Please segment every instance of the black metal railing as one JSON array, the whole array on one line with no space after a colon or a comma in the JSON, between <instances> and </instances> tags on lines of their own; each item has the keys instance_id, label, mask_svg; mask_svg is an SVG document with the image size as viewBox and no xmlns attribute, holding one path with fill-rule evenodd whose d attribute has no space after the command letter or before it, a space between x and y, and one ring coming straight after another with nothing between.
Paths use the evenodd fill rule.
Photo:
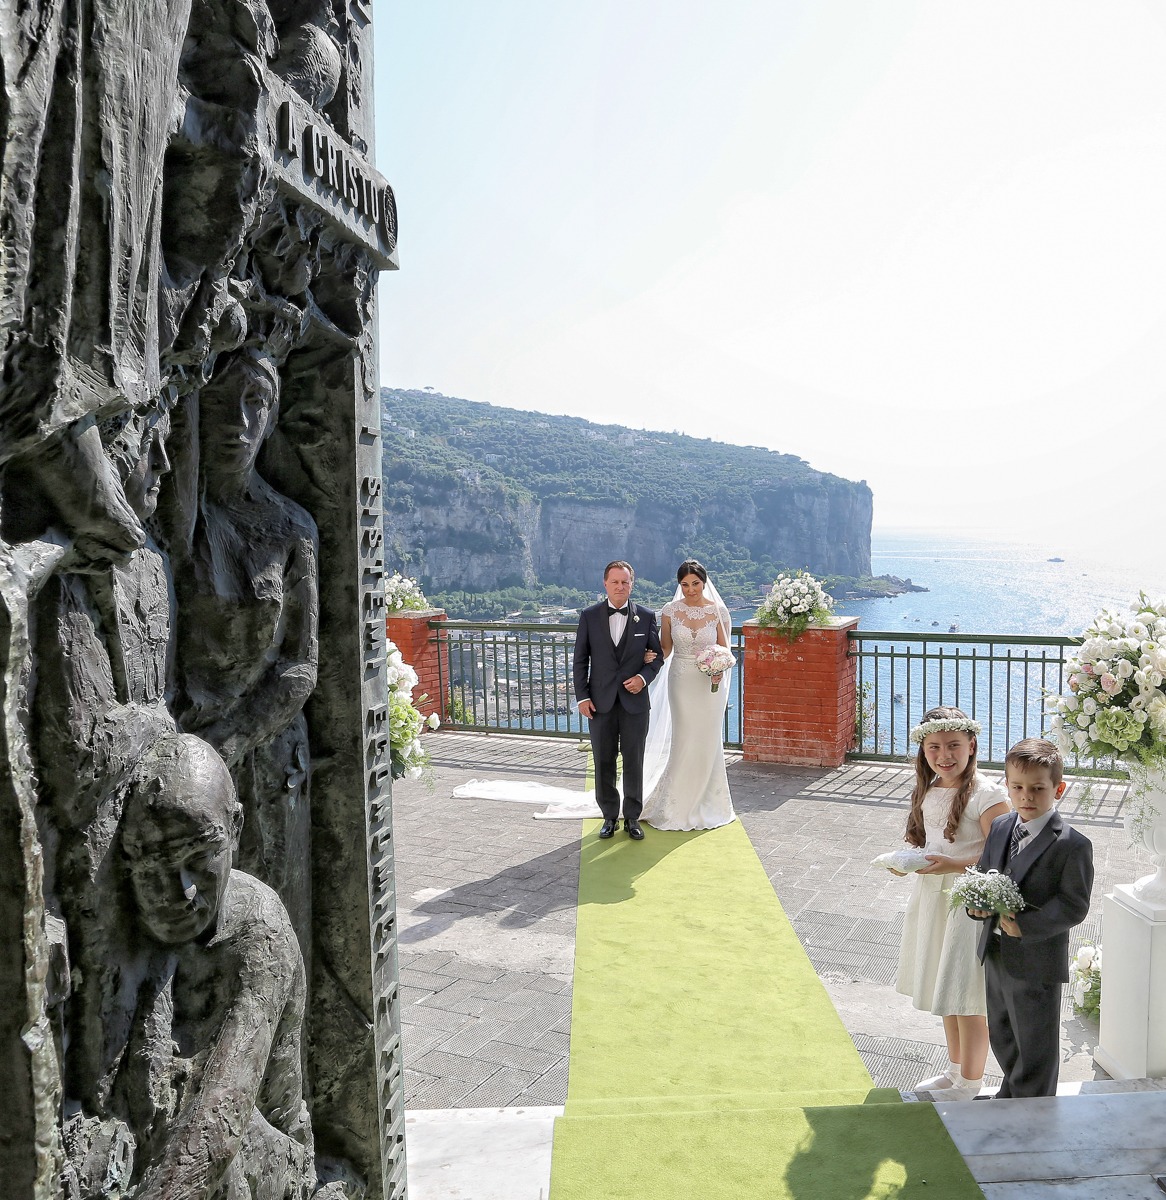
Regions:
<instances>
[{"instance_id":1,"label":"black metal railing","mask_svg":"<svg viewBox=\"0 0 1166 1200\"><path fill-rule=\"evenodd\" d=\"M586 724L576 711L572 681L572 657L576 625L565 624L453 621L430 621L430 628L439 646L438 664L442 696L446 697L443 717L446 727L558 737L586 737ZM731 673L727 682L730 692L724 727L725 746L741 747L742 672L739 668ZM732 629L731 646L740 664L742 656L741 628Z\"/></svg>"},{"instance_id":2,"label":"black metal railing","mask_svg":"<svg viewBox=\"0 0 1166 1200\"><path fill-rule=\"evenodd\" d=\"M899 760L912 752L908 734L928 709L941 705L957 706L981 723L979 760L983 765L1001 767L1008 748L1022 738L1046 734L1049 726L1046 698L1066 690L1068 660L1081 638L1055 636L894 633L857 630L849 632L850 654L857 659L856 744L851 757L878 760ZM1070 769L1093 774L1117 774L1114 762L1075 758L1066 764Z\"/></svg>"},{"instance_id":3,"label":"black metal railing","mask_svg":"<svg viewBox=\"0 0 1166 1200\"><path fill-rule=\"evenodd\" d=\"M1047 732L1046 696L1065 690L1067 660L1081 639L1057 636L897 633L854 629L849 632L850 655L857 659L856 737L851 759L900 762L913 752L907 736L926 710L940 704L958 706L983 724L978 757L985 766L1000 767L1009 746L1022 738ZM431 636L437 641L444 725L448 728L571 738L586 737L586 724L576 712L572 682L572 655L576 626L572 624L446 621L430 621ZM723 735L726 748L741 748L745 666L742 627L734 626L730 640L738 663L727 684L730 690ZM1069 769L1090 774L1124 775L1114 762L1081 759L1068 762Z\"/></svg>"}]
</instances>

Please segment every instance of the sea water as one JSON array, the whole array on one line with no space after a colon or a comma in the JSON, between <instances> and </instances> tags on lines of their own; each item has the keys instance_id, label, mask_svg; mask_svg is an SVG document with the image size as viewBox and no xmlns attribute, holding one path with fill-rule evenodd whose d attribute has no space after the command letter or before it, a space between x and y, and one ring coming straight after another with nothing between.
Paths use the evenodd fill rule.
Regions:
<instances>
[{"instance_id":1,"label":"sea water","mask_svg":"<svg viewBox=\"0 0 1166 1200\"><path fill-rule=\"evenodd\" d=\"M872 534L872 574L908 578L928 591L874 599L838 600L835 614L858 617L862 633L889 635L878 642L885 650L906 650L893 642L896 634L926 634L941 639L948 633L1021 636L1080 635L1102 608L1126 610L1143 590L1154 601L1166 599L1166 563L1161 556L1141 555L1138 562L1107 561L1105 556L1029 542L1018 542L939 531L877 531ZM1062 687L1059 649L1034 650L1032 654L1055 662L1008 673L984 662L958 677L935 662L907 669L902 660L883 659L863 667L867 703L877 698L877 720L865 731L863 751L899 755L908 753L907 732L925 708L937 703L983 703L991 692L993 716L984 733L993 757L999 758L1009 743L1039 729L1042 693ZM726 736L732 741L740 740L739 693L735 686L730 696ZM732 613L734 626L755 615L749 609Z\"/></svg>"},{"instance_id":2,"label":"sea water","mask_svg":"<svg viewBox=\"0 0 1166 1200\"><path fill-rule=\"evenodd\" d=\"M953 624L961 633L1037 635L1079 635L1102 607L1126 609L1142 590L1155 600L1166 598L1166 566L1160 561L1118 562L1053 545L951 536L942 532L891 532L872 533L872 574L908 578L929 591L877 599L838 601L835 613L860 618L860 629L875 631L947 632Z\"/></svg>"}]
</instances>

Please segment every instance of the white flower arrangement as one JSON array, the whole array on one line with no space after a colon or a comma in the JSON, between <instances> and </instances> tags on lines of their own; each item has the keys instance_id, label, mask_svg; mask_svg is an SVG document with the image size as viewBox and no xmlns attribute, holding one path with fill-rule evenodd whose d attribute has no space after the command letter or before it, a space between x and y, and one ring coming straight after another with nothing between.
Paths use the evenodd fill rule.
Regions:
<instances>
[{"instance_id":1,"label":"white flower arrangement","mask_svg":"<svg viewBox=\"0 0 1166 1200\"><path fill-rule=\"evenodd\" d=\"M1135 835L1156 812L1147 797L1149 772L1166 770L1166 601L1151 603L1143 592L1126 615L1103 609L1084 632L1082 644L1067 663L1068 693L1047 695L1046 710L1052 714L1049 733L1064 754L1123 760L1132 767Z\"/></svg>"},{"instance_id":2,"label":"white flower arrangement","mask_svg":"<svg viewBox=\"0 0 1166 1200\"><path fill-rule=\"evenodd\" d=\"M756 613L756 619L761 626L778 628L786 632L791 642L795 640L810 624L823 624L829 617L835 600L824 590L820 580L801 570L779 575Z\"/></svg>"},{"instance_id":3,"label":"white flower arrangement","mask_svg":"<svg viewBox=\"0 0 1166 1200\"><path fill-rule=\"evenodd\" d=\"M965 908L991 912L1001 916L1015 914L1023 910L1026 906L1018 886L1011 877L994 869L982 871L975 867L968 867L952 884L949 896L952 909Z\"/></svg>"},{"instance_id":4,"label":"white flower arrangement","mask_svg":"<svg viewBox=\"0 0 1166 1200\"><path fill-rule=\"evenodd\" d=\"M695 659L695 664L700 671L710 677L720 675L729 670L735 665L735 659L732 651L719 645L715 645L705 649L698 654ZM712 679L711 690L715 693L719 687L720 679Z\"/></svg>"},{"instance_id":5,"label":"white flower arrangement","mask_svg":"<svg viewBox=\"0 0 1166 1200\"><path fill-rule=\"evenodd\" d=\"M415 705L412 694L418 683L418 676L412 667L405 662L398 647L390 639L387 643L388 717L390 748L390 767L393 780L405 777L416 779L422 777L430 761L428 753L422 745L421 736L424 729L435 730L441 723L436 713L424 719ZM423 703L428 697L423 693L417 700Z\"/></svg>"},{"instance_id":6,"label":"white flower arrangement","mask_svg":"<svg viewBox=\"0 0 1166 1200\"><path fill-rule=\"evenodd\" d=\"M385 581L385 592L386 610L390 613L402 611L422 611L431 607L416 580L396 572Z\"/></svg>"},{"instance_id":7,"label":"white flower arrangement","mask_svg":"<svg viewBox=\"0 0 1166 1200\"><path fill-rule=\"evenodd\" d=\"M1070 977L1072 1004L1075 1012L1090 1016L1099 1015L1101 1000L1101 977L1102 947L1087 943L1082 945L1070 964Z\"/></svg>"}]
</instances>

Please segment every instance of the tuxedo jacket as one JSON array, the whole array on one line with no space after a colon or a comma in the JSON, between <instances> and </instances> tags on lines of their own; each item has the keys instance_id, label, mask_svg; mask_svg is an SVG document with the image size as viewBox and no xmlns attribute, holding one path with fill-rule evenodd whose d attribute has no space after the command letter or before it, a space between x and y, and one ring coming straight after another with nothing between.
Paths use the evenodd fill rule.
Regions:
<instances>
[{"instance_id":1,"label":"tuxedo jacket","mask_svg":"<svg viewBox=\"0 0 1166 1200\"><path fill-rule=\"evenodd\" d=\"M1064 983L1069 979L1068 932L1088 915L1094 873L1091 842L1054 813L1036 838L1013 863L1006 864L1009 845L1018 816L1014 811L994 819L978 865L981 870L994 869L1010 875L1017 884L1028 907L1016 916L1022 936L1018 938L996 932L999 919L995 916L984 920L977 948L978 957L983 963L992 938L999 942L1000 966L1008 976L1033 983Z\"/></svg>"},{"instance_id":2,"label":"tuxedo jacket","mask_svg":"<svg viewBox=\"0 0 1166 1200\"><path fill-rule=\"evenodd\" d=\"M647 686L634 695L623 688L623 682L639 674L649 685L661 668L663 655L654 611L631 602L623 636L618 644L612 643L608 613L608 601L604 600L585 609L580 616L573 657L573 682L576 701L591 700L597 712L608 712L618 703L631 712L646 712L650 706ZM658 655L652 663L644 664L644 654L651 649Z\"/></svg>"}]
</instances>

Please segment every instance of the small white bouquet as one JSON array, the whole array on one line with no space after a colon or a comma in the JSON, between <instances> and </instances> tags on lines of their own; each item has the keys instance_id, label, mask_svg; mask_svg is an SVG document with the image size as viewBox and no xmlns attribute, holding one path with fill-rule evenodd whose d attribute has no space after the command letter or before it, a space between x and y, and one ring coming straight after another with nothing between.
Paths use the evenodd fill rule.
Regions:
<instances>
[{"instance_id":1,"label":"small white bouquet","mask_svg":"<svg viewBox=\"0 0 1166 1200\"><path fill-rule=\"evenodd\" d=\"M872 865L886 868L904 875L913 873L925 867L930 865L927 853L924 849L913 847L905 847L881 854L872 860Z\"/></svg>"},{"instance_id":2,"label":"small white bouquet","mask_svg":"<svg viewBox=\"0 0 1166 1200\"><path fill-rule=\"evenodd\" d=\"M717 645L707 648L699 653L695 659L696 666L703 673L711 677L722 674L732 668L736 662L732 651L725 647ZM713 677L711 687L712 692L718 691L720 680Z\"/></svg>"},{"instance_id":3,"label":"small white bouquet","mask_svg":"<svg viewBox=\"0 0 1166 1200\"><path fill-rule=\"evenodd\" d=\"M1011 877L994 869L983 872L974 867L970 867L955 879L950 891L950 902L952 909L963 908L992 912L1000 916L1017 914L1027 906L1017 885Z\"/></svg>"},{"instance_id":4,"label":"small white bouquet","mask_svg":"<svg viewBox=\"0 0 1166 1200\"><path fill-rule=\"evenodd\" d=\"M386 610L390 613L404 611L424 611L430 607L429 603L416 580L396 572L385 581L385 594Z\"/></svg>"},{"instance_id":5,"label":"small white bouquet","mask_svg":"<svg viewBox=\"0 0 1166 1200\"><path fill-rule=\"evenodd\" d=\"M756 620L763 626L778 628L786 632L790 642L794 640L811 624L823 624L829 617L834 601L815 577L801 570L779 575L756 613Z\"/></svg>"},{"instance_id":6,"label":"small white bouquet","mask_svg":"<svg viewBox=\"0 0 1166 1200\"><path fill-rule=\"evenodd\" d=\"M1101 975L1102 947L1087 943L1081 946L1070 965L1070 978L1072 994L1072 1003L1074 1011L1087 1015L1098 1015L1101 1001Z\"/></svg>"}]
</instances>

